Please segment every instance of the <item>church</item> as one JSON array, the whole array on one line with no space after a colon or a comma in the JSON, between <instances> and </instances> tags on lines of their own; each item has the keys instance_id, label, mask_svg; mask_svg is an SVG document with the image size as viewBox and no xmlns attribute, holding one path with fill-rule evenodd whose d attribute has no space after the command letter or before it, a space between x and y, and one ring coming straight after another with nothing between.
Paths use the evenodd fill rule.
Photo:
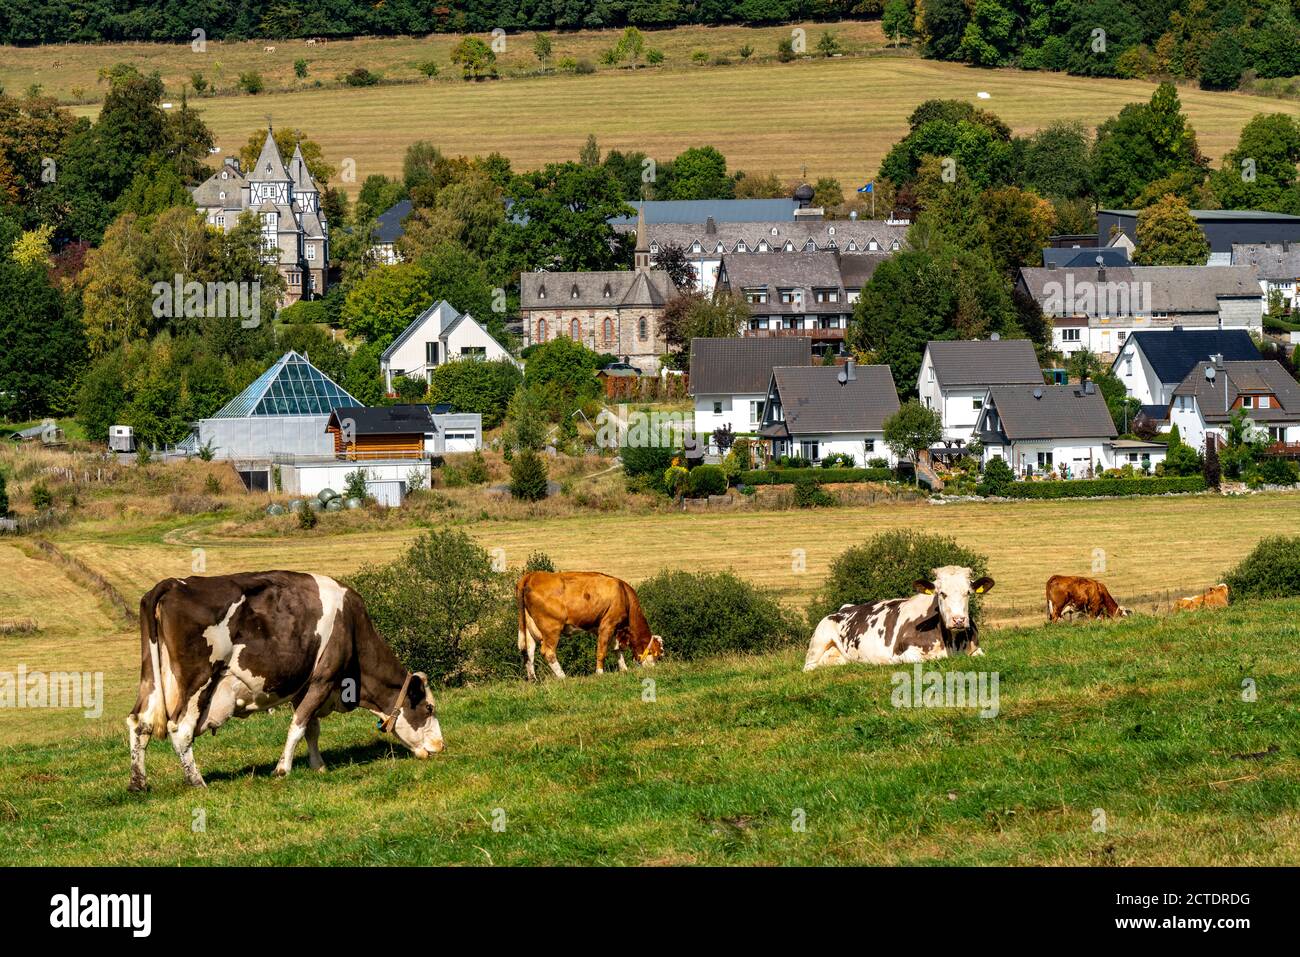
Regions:
<instances>
[{"instance_id":1,"label":"church","mask_svg":"<svg viewBox=\"0 0 1300 957\"><path fill-rule=\"evenodd\" d=\"M244 172L237 157L226 157L221 169L193 190L193 199L209 225L229 232L246 211L260 217L266 261L275 263L287 286L281 305L322 297L327 285L329 250L328 222L320 205L320 193L298 146L286 167L269 128L266 139L254 168Z\"/></svg>"}]
</instances>

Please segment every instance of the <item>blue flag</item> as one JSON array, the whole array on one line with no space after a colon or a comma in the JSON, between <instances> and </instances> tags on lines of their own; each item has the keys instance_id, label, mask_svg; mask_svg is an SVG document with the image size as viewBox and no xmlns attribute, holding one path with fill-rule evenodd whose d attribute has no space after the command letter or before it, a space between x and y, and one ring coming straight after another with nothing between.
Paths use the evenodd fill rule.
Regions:
<instances>
[{"instance_id":1,"label":"blue flag","mask_svg":"<svg viewBox=\"0 0 1300 957\"><path fill-rule=\"evenodd\" d=\"M856 192L863 193L874 193L874 183L869 183L861 187Z\"/></svg>"}]
</instances>

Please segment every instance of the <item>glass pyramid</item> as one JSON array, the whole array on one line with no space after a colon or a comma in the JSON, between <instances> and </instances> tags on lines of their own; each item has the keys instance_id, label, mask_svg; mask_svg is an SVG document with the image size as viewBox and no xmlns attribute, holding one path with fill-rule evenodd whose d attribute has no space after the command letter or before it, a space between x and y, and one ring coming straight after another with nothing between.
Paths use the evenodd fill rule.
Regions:
<instances>
[{"instance_id":1,"label":"glass pyramid","mask_svg":"<svg viewBox=\"0 0 1300 957\"><path fill-rule=\"evenodd\" d=\"M289 351L247 388L218 411L213 418L240 418L266 416L327 415L335 408L358 407L363 405L297 352Z\"/></svg>"}]
</instances>

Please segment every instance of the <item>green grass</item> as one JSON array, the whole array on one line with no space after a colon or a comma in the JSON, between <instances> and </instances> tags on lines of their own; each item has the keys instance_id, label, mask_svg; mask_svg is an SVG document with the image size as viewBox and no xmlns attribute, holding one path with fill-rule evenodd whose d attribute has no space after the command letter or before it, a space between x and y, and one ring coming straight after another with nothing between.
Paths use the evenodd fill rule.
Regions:
<instances>
[{"instance_id":1,"label":"green grass","mask_svg":"<svg viewBox=\"0 0 1300 957\"><path fill-rule=\"evenodd\" d=\"M931 667L998 672L1001 713L988 720L970 711L892 708L890 668L847 667L802 674L802 650L528 686L512 683L442 693L439 706L449 751L424 763L391 749L367 715L331 716L322 726L326 773L308 771L302 750L291 778L270 777L288 722L287 711L231 724L195 745L209 788L188 790L169 746L150 746L151 793L128 795L126 737L108 726L46 745L16 744L0 749L0 844L13 864L734 864L933 863L970 864L1296 864L1300 846L1300 658L1295 651L1300 600L1238 605L1223 612L988 632L985 658L950 660ZM1257 701L1240 698L1244 677L1257 683ZM644 678L655 680L655 702L642 701ZM1098 807L1107 815L1106 831L1093 830ZM802 809L807 830L791 828ZM207 830L192 829L201 810Z\"/></svg>"}]
</instances>

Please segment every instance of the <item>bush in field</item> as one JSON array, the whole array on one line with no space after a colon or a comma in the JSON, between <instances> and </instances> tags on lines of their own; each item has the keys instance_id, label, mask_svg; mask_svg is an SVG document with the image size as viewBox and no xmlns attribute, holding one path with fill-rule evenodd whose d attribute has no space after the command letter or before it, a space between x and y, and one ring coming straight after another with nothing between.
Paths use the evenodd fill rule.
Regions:
<instances>
[{"instance_id":1,"label":"bush in field","mask_svg":"<svg viewBox=\"0 0 1300 957\"><path fill-rule=\"evenodd\" d=\"M350 499L358 499L364 502L370 497L366 484L367 472L365 468L359 468L345 476L344 491L344 497Z\"/></svg>"},{"instance_id":2,"label":"bush in field","mask_svg":"<svg viewBox=\"0 0 1300 957\"><path fill-rule=\"evenodd\" d=\"M642 583L637 592L651 630L664 639L666 657L679 660L729 653L760 653L805 640L804 628L797 617L784 609L773 595L730 572L701 574L669 569Z\"/></svg>"},{"instance_id":3,"label":"bush in field","mask_svg":"<svg viewBox=\"0 0 1300 957\"><path fill-rule=\"evenodd\" d=\"M982 478L977 488L979 494L989 496L1007 496L1015 477L1010 467L1001 457L991 459L985 466Z\"/></svg>"},{"instance_id":4,"label":"bush in field","mask_svg":"<svg viewBox=\"0 0 1300 957\"><path fill-rule=\"evenodd\" d=\"M463 487L469 485L480 485L489 481L490 473L486 462L481 451L476 450L470 456L453 461L448 461L442 468L444 483L449 487Z\"/></svg>"},{"instance_id":5,"label":"bush in field","mask_svg":"<svg viewBox=\"0 0 1300 957\"><path fill-rule=\"evenodd\" d=\"M1274 536L1263 539L1235 568L1223 575L1222 580L1228 584L1233 599L1250 598L1271 598L1300 596L1300 537Z\"/></svg>"},{"instance_id":6,"label":"bush in field","mask_svg":"<svg viewBox=\"0 0 1300 957\"><path fill-rule=\"evenodd\" d=\"M673 448L650 445L624 447L620 449L620 456L629 487L664 492L663 477L665 472L672 464L673 458L677 454Z\"/></svg>"},{"instance_id":7,"label":"bush in field","mask_svg":"<svg viewBox=\"0 0 1300 957\"><path fill-rule=\"evenodd\" d=\"M706 497L710 495L721 495L726 493L728 486L728 480L722 468L714 465L700 465L689 472L689 492L692 497Z\"/></svg>"},{"instance_id":8,"label":"bush in field","mask_svg":"<svg viewBox=\"0 0 1300 957\"><path fill-rule=\"evenodd\" d=\"M860 604L878 600L909 597L916 593L913 584L917 579L929 579L934 568L948 565L969 566L975 579L987 574L988 564L984 555L961 546L953 538L904 529L880 533L864 544L851 547L834 559L826 583L808 606L809 627L815 627L824 616L847 604ZM974 620L979 621L978 601L972 598L971 613Z\"/></svg>"},{"instance_id":9,"label":"bush in field","mask_svg":"<svg viewBox=\"0 0 1300 957\"><path fill-rule=\"evenodd\" d=\"M548 477L547 466L538 453L532 449L526 448L512 458L509 490L513 497L525 501L539 501L547 496Z\"/></svg>"},{"instance_id":10,"label":"bush in field","mask_svg":"<svg viewBox=\"0 0 1300 957\"><path fill-rule=\"evenodd\" d=\"M1298 470L1296 464L1288 460L1274 457L1262 459L1258 466L1257 473L1259 480L1265 483L1277 485L1291 485L1296 483L1298 478Z\"/></svg>"},{"instance_id":11,"label":"bush in field","mask_svg":"<svg viewBox=\"0 0 1300 957\"><path fill-rule=\"evenodd\" d=\"M299 527L305 530L310 530L315 528L318 523L318 517L315 510L311 507L309 502L305 500L300 503L297 511L297 515Z\"/></svg>"},{"instance_id":12,"label":"bush in field","mask_svg":"<svg viewBox=\"0 0 1300 957\"><path fill-rule=\"evenodd\" d=\"M810 472L799 476L794 483L794 498L796 506L803 508L830 507L838 503L833 495L822 488L815 475Z\"/></svg>"},{"instance_id":13,"label":"bush in field","mask_svg":"<svg viewBox=\"0 0 1300 957\"><path fill-rule=\"evenodd\" d=\"M38 482L32 487L31 494L31 499L34 510L39 513L47 511L53 507L53 496L48 487L42 482Z\"/></svg>"},{"instance_id":14,"label":"bush in field","mask_svg":"<svg viewBox=\"0 0 1300 957\"><path fill-rule=\"evenodd\" d=\"M6 478L3 472L0 470L0 517L4 517L8 515L9 511L9 500L7 492Z\"/></svg>"},{"instance_id":15,"label":"bush in field","mask_svg":"<svg viewBox=\"0 0 1300 957\"><path fill-rule=\"evenodd\" d=\"M481 645L500 645L517 628L509 623L512 606L513 577L494 570L490 554L459 529L426 531L403 556L388 565L364 567L350 582L364 599L375 626L410 670L426 672L432 682L462 683L470 673L471 657Z\"/></svg>"}]
</instances>

